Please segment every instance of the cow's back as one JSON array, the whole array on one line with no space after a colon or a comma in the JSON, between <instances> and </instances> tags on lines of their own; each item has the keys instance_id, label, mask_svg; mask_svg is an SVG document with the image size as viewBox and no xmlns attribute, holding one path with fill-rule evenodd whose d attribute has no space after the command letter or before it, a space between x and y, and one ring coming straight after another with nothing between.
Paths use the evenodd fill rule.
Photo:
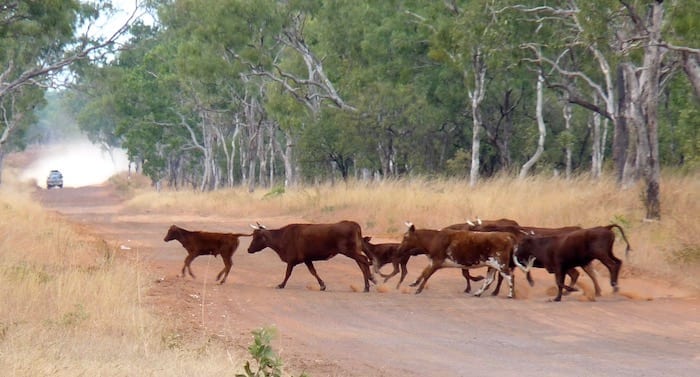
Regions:
<instances>
[{"instance_id":1,"label":"cow's back","mask_svg":"<svg viewBox=\"0 0 700 377\"><path fill-rule=\"evenodd\" d=\"M285 231L284 239L287 240L290 247L288 251L293 254L302 259L326 259L331 257L340 252L344 252L350 250L355 250L360 251L362 243L361 228L358 223L351 221L342 221L338 223L328 224L290 224Z\"/></svg>"}]
</instances>

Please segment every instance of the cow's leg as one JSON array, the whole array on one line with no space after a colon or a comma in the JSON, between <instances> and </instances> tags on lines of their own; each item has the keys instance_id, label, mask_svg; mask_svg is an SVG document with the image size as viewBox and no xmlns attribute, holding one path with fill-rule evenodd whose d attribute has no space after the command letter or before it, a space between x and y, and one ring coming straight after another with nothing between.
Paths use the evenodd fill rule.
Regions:
<instances>
[{"instance_id":1,"label":"cow's leg","mask_svg":"<svg viewBox=\"0 0 700 377\"><path fill-rule=\"evenodd\" d=\"M575 286L577 282L578 278L580 274L576 268L572 268L567 271L567 275L570 276L571 280L570 285L565 285L564 289L565 288L567 292L571 292L578 291L578 290Z\"/></svg>"},{"instance_id":2,"label":"cow's leg","mask_svg":"<svg viewBox=\"0 0 700 377\"><path fill-rule=\"evenodd\" d=\"M221 281L218 283L220 284L224 284L232 266L232 255L224 256L224 254L222 254L222 258L224 263L224 268L217 274L217 278L216 279L218 282L221 277Z\"/></svg>"},{"instance_id":3,"label":"cow's leg","mask_svg":"<svg viewBox=\"0 0 700 377\"><path fill-rule=\"evenodd\" d=\"M471 289L471 287L469 271L468 269L462 269L462 274L463 276L466 280L466 286L464 292L466 293L470 293Z\"/></svg>"},{"instance_id":4,"label":"cow's leg","mask_svg":"<svg viewBox=\"0 0 700 377\"><path fill-rule=\"evenodd\" d=\"M181 277L185 277L185 269L194 280L195 277L191 270L190 263L195 259L197 255L195 254L187 254L189 255L185 258L183 267L181 271Z\"/></svg>"},{"instance_id":5,"label":"cow's leg","mask_svg":"<svg viewBox=\"0 0 700 377\"><path fill-rule=\"evenodd\" d=\"M500 290L503 280L503 276L500 274L499 273L497 280L497 284L493 292L492 291L492 296L496 296L499 294Z\"/></svg>"},{"instance_id":6,"label":"cow's leg","mask_svg":"<svg viewBox=\"0 0 700 377\"><path fill-rule=\"evenodd\" d=\"M421 293L427 283L427 282L429 278L435 271L439 269L442 264L442 260L439 264L434 262L427 266L423 271L420 277L419 276L419 280L421 280L420 286L418 288L415 293L417 294Z\"/></svg>"},{"instance_id":7,"label":"cow's leg","mask_svg":"<svg viewBox=\"0 0 700 377\"><path fill-rule=\"evenodd\" d=\"M319 276L316 271L312 261L305 261L305 265L306 265L309 271L317 280L320 286L320 291L325 291L326 287L324 282Z\"/></svg>"},{"instance_id":8,"label":"cow's leg","mask_svg":"<svg viewBox=\"0 0 700 377\"><path fill-rule=\"evenodd\" d=\"M467 283L464 293L469 293L471 290L471 286L470 281L478 281L483 280L483 276L471 276L469 273L469 269L462 269L462 274L465 279L466 279Z\"/></svg>"},{"instance_id":9,"label":"cow's leg","mask_svg":"<svg viewBox=\"0 0 700 377\"><path fill-rule=\"evenodd\" d=\"M376 285L377 284L373 274L372 274L370 270L368 261L363 258L361 254L358 254L355 259L356 262L362 271L365 285L364 291L369 293L369 280Z\"/></svg>"},{"instance_id":10,"label":"cow's leg","mask_svg":"<svg viewBox=\"0 0 700 377\"><path fill-rule=\"evenodd\" d=\"M561 301L562 293L564 286L565 273L562 267L558 265L555 271L555 280L557 285L558 291L557 295L554 300L555 301Z\"/></svg>"},{"instance_id":11,"label":"cow's leg","mask_svg":"<svg viewBox=\"0 0 700 377\"><path fill-rule=\"evenodd\" d=\"M610 252L607 256L599 259L608 269L610 273L610 283L613 288L613 292L618 292L619 288L617 282L619 272L621 267L622 261L616 257Z\"/></svg>"},{"instance_id":12,"label":"cow's leg","mask_svg":"<svg viewBox=\"0 0 700 377\"><path fill-rule=\"evenodd\" d=\"M408 285L412 287L418 286L423 280L422 275L422 274L412 283Z\"/></svg>"},{"instance_id":13,"label":"cow's leg","mask_svg":"<svg viewBox=\"0 0 700 377\"><path fill-rule=\"evenodd\" d=\"M388 281L389 279L399 273L399 264L397 261L393 261L392 263L393 269L391 273L387 274L381 273L381 271L380 270L379 275L385 279L384 282Z\"/></svg>"},{"instance_id":14,"label":"cow's leg","mask_svg":"<svg viewBox=\"0 0 700 377\"><path fill-rule=\"evenodd\" d=\"M294 264L288 261L285 274L284 281L277 286L278 289L282 289L285 287L288 280L290 276L292 271L296 264Z\"/></svg>"},{"instance_id":15,"label":"cow's leg","mask_svg":"<svg viewBox=\"0 0 700 377\"><path fill-rule=\"evenodd\" d=\"M595 296L601 296L601 288L597 280L597 274L594 267L593 266L591 262L587 265L582 267L583 269L591 279L593 282L595 290Z\"/></svg>"},{"instance_id":16,"label":"cow's leg","mask_svg":"<svg viewBox=\"0 0 700 377\"><path fill-rule=\"evenodd\" d=\"M478 297L490 286L493 281L495 277L496 269L491 267L488 267L487 275L482 286L478 291L473 294Z\"/></svg>"},{"instance_id":17,"label":"cow's leg","mask_svg":"<svg viewBox=\"0 0 700 377\"><path fill-rule=\"evenodd\" d=\"M401 275L399 280L396 286L396 289L399 289L407 274L407 268L406 264L408 263L401 263L400 266L401 271Z\"/></svg>"},{"instance_id":18,"label":"cow's leg","mask_svg":"<svg viewBox=\"0 0 700 377\"><path fill-rule=\"evenodd\" d=\"M504 277L507 281L509 289L508 298L513 298L514 296L514 284L513 271L506 267L501 272L499 269L499 279L501 282Z\"/></svg>"}]
</instances>

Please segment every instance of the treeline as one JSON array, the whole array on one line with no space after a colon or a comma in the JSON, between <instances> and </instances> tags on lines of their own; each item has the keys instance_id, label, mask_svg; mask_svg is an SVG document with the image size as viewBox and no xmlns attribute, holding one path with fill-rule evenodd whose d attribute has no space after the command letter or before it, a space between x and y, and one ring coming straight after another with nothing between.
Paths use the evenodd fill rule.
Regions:
<instances>
[{"instance_id":1,"label":"treeline","mask_svg":"<svg viewBox=\"0 0 700 377\"><path fill-rule=\"evenodd\" d=\"M123 146L154 182L206 190L235 185L268 186L353 177L393 177L410 174L465 176L474 184L481 177L502 173L524 176L538 171L565 175L589 173L594 177L609 169L624 185L641 178L658 190L659 165L696 170L700 161L700 55L700 12L690 1L543 1L197 0L155 0L147 3L157 18L156 24L134 23L130 39L110 64L77 66L79 85L70 94L81 127L95 140Z\"/></svg>"}]
</instances>

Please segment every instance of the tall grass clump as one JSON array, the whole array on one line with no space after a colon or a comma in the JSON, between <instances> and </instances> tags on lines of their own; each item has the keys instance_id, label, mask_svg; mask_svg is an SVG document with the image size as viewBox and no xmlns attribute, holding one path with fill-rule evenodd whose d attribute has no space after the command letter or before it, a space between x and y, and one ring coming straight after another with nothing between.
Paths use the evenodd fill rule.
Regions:
<instances>
[{"instance_id":1,"label":"tall grass clump","mask_svg":"<svg viewBox=\"0 0 700 377\"><path fill-rule=\"evenodd\" d=\"M204 354L183 347L173 348L164 341L173 330L150 312L142 300L150 284L144 281L138 259L128 261L114 257L116 248L77 232L73 227L46 213L24 193L18 193L3 186L0 190L0 304L0 374L6 376L48 376L103 375L117 376L158 375L180 376L229 374L240 367L238 360L231 360L223 345Z\"/></svg>"},{"instance_id":2,"label":"tall grass clump","mask_svg":"<svg viewBox=\"0 0 700 377\"><path fill-rule=\"evenodd\" d=\"M364 234L388 238L399 239L405 230L404 222L409 221L421 228L438 228L476 218L487 219L511 218L524 225L555 227L574 225L589 227L614 223L623 226L633 248L626 266L680 280L700 288L700 225L696 216L700 209L700 180L697 173L684 175L667 173L662 178L662 221L644 222L645 209L640 198L643 188L642 183L623 189L609 176L594 181L585 175L569 179L549 176L534 176L522 180L504 176L483 180L473 188L463 179L437 179L411 178L376 181L354 181L332 184L328 183L292 188L249 191L243 188L229 189L208 193L186 191L168 192L144 192L130 201L130 207L169 213L196 213L209 216L216 215L242 219L264 219L276 216L287 216L310 222L333 222L343 219L355 220L362 226ZM616 253L621 256L624 249L621 241L616 244Z\"/></svg>"}]
</instances>

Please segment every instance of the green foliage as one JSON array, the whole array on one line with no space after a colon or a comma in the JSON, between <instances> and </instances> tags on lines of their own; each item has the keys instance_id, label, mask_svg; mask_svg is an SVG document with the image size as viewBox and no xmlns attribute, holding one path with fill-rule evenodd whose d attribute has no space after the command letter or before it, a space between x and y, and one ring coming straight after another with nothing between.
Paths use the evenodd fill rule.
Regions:
<instances>
[{"instance_id":1,"label":"green foliage","mask_svg":"<svg viewBox=\"0 0 700 377\"><path fill-rule=\"evenodd\" d=\"M285 187L282 185L278 185L274 187L263 196L265 198L273 198L278 197L284 195L285 191Z\"/></svg>"},{"instance_id":2,"label":"green foliage","mask_svg":"<svg viewBox=\"0 0 700 377\"><path fill-rule=\"evenodd\" d=\"M158 10L158 26L137 25L132 31L132 40L114 62L100 67L85 67L81 72L83 96L75 101L81 127L93 139L127 148L130 158L143 163L144 172L155 181L166 179L173 184L194 183L203 177L206 157L201 147L208 142L217 178L237 175L253 181L270 174L260 174L258 142L264 146L268 170L274 162L275 175L282 175L282 150L289 146L293 172L310 181L358 175L362 168L388 176L406 174L465 174L468 170L472 138L471 95L474 89L474 56L481 52L486 69L486 92L482 104L481 174L492 175L520 167L536 149L537 128L533 126L535 74L532 51L522 46L533 42L547 56L560 59L563 68L582 73L604 88L600 66L589 50L594 45L603 55L613 73L621 60L638 61L638 48L621 57L615 46L615 32L629 26L629 17L615 0L553 2L550 7L577 8L574 14L580 27L573 27L572 18L549 14L542 23L533 22L536 14L518 11L510 5L539 6L538 1L455 1L451 2L342 0L303 1L245 0L181 0L149 2ZM696 170L700 153L697 101L685 77L679 74L669 80L659 112L661 164ZM564 130L561 112L561 91L548 89L545 94L545 122L548 128L544 155L535 169L545 170L564 166L566 146L573 146L574 171L590 167L590 110L574 106L571 130ZM697 48L697 10L687 2L664 2L669 17L663 34L672 42ZM342 110L322 96L320 71L330 80L340 97L357 111ZM582 97L593 98L581 75L565 79L550 71L548 85L561 81L576 87ZM301 52L307 47L323 67L311 67ZM611 128L608 132L605 161L610 161ZM317 109L303 101L317 99ZM210 137L213 128L218 132L213 141Z\"/></svg>"},{"instance_id":3,"label":"green foliage","mask_svg":"<svg viewBox=\"0 0 700 377\"><path fill-rule=\"evenodd\" d=\"M253 342L248 349L250 354L254 361L254 364L247 360L244 366L245 374L236 374L236 377L282 377L282 361L274 350L270 344L274 337L276 332L273 327L257 329L252 332L254 336ZM305 374L300 375L305 377Z\"/></svg>"}]
</instances>

